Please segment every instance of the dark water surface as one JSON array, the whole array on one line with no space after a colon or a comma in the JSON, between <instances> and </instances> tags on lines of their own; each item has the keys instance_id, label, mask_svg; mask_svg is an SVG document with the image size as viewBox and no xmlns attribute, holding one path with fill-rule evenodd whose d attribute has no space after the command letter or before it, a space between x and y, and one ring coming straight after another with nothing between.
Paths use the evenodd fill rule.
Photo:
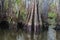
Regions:
<instances>
[{"instance_id":1,"label":"dark water surface","mask_svg":"<svg viewBox=\"0 0 60 40\"><path fill-rule=\"evenodd\" d=\"M56 31L52 29L48 29L50 30L42 32L39 34L32 34L34 33L30 34L27 32L25 32L21 30L17 31L19 32L14 31L4 30L1 31L0 29L0 40L60 40L60 31Z\"/></svg>"}]
</instances>

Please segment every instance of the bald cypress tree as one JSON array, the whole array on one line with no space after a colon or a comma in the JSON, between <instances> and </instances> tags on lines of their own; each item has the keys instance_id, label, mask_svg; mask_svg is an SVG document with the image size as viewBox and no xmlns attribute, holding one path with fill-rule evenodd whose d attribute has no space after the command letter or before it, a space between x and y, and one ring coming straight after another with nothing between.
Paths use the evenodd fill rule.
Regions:
<instances>
[{"instance_id":1,"label":"bald cypress tree","mask_svg":"<svg viewBox=\"0 0 60 40\"><path fill-rule=\"evenodd\" d=\"M39 4L39 0L31 0L31 2L29 6L28 5L28 10L27 15L28 13L26 23L25 25L27 26L25 26L28 32L39 33L41 29L40 30L41 26L41 22L40 24L41 21L40 16L41 14L39 12L39 8L38 10Z\"/></svg>"}]
</instances>

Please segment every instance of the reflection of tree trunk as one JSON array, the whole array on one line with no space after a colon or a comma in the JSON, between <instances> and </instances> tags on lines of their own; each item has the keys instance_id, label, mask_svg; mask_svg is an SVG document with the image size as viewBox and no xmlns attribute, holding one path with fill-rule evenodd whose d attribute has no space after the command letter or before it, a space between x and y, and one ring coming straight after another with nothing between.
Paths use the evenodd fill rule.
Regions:
<instances>
[{"instance_id":1,"label":"reflection of tree trunk","mask_svg":"<svg viewBox=\"0 0 60 40\"><path fill-rule=\"evenodd\" d=\"M56 31L53 29L49 28L47 35L48 39L47 37L47 40L57 40L56 37Z\"/></svg>"}]
</instances>

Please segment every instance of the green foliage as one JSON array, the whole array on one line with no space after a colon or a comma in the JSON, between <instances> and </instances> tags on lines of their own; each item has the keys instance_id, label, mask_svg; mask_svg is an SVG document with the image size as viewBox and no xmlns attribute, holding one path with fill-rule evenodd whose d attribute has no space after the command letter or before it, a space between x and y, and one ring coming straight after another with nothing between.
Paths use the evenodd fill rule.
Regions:
<instances>
[{"instance_id":1,"label":"green foliage","mask_svg":"<svg viewBox=\"0 0 60 40\"><path fill-rule=\"evenodd\" d=\"M50 28L54 28L56 25L56 21L57 13L55 12L56 8L56 4L55 3L51 3L50 7L50 11L48 13L48 22L50 25L49 24Z\"/></svg>"},{"instance_id":2,"label":"green foliage","mask_svg":"<svg viewBox=\"0 0 60 40\"><path fill-rule=\"evenodd\" d=\"M48 17L56 18L56 16L57 16L55 12L56 8L56 4L54 2L50 4L50 10L48 14Z\"/></svg>"},{"instance_id":3,"label":"green foliage","mask_svg":"<svg viewBox=\"0 0 60 40\"><path fill-rule=\"evenodd\" d=\"M21 18L20 20L25 21L26 17L25 5L23 4L22 0L16 0L15 2L13 1L12 5L13 3L12 7L13 5L13 11L15 14L17 19L18 18L19 20L18 16ZM20 14L19 12L20 10ZM12 19L11 17L10 19Z\"/></svg>"},{"instance_id":4,"label":"green foliage","mask_svg":"<svg viewBox=\"0 0 60 40\"><path fill-rule=\"evenodd\" d=\"M11 3L12 4L10 8L12 8L12 11L11 11L12 15L16 16L15 18L19 19L18 16L22 18L20 20L25 21L26 18L26 10L25 10L25 4L22 2L22 0L11 0ZM5 11L10 10L8 9L10 7L8 6L9 5L9 0L6 0L4 1L4 9ZM10 15L10 12L8 13L9 14L7 18L9 19L7 21L10 23L11 22L11 20L14 20L13 17ZM19 11L21 12L19 13ZM19 15L19 14L21 14ZM10 16L9 15L10 15Z\"/></svg>"},{"instance_id":5,"label":"green foliage","mask_svg":"<svg viewBox=\"0 0 60 40\"><path fill-rule=\"evenodd\" d=\"M56 18L57 14L56 16L56 13L51 11L51 12L48 13L48 17Z\"/></svg>"},{"instance_id":6,"label":"green foliage","mask_svg":"<svg viewBox=\"0 0 60 40\"><path fill-rule=\"evenodd\" d=\"M5 0L4 4L4 8L7 9L8 7L8 0Z\"/></svg>"},{"instance_id":7,"label":"green foliage","mask_svg":"<svg viewBox=\"0 0 60 40\"><path fill-rule=\"evenodd\" d=\"M51 25L48 25L52 28L54 28L56 24L56 18L57 16L55 12L49 12L48 15L49 19L48 17L48 23ZM51 18L52 18L52 19L51 20Z\"/></svg>"},{"instance_id":8,"label":"green foliage","mask_svg":"<svg viewBox=\"0 0 60 40\"><path fill-rule=\"evenodd\" d=\"M21 1L22 0L16 0L16 1L18 5Z\"/></svg>"},{"instance_id":9,"label":"green foliage","mask_svg":"<svg viewBox=\"0 0 60 40\"><path fill-rule=\"evenodd\" d=\"M22 20L25 21L26 19L26 14L25 10L22 10L20 15Z\"/></svg>"},{"instance_id":10,"label":"green foliage","mask_svg":"<svg viewBox=\"0 0 60 40\"><path fill-rule=\"evenodd\" d=\"M53 10L56 6L56 2L52 2L50 5L50 6Z\"/></svg>"},{"instance_id":11,"label":"green foliage","mask_svg":"<svg viewBox=\"0 0 60 40\"><path fill-rule=\"evenodd\" d=\"M55 8L56 6L53 2L50 6L51 8Z\"/></svg>"}]
</instances>

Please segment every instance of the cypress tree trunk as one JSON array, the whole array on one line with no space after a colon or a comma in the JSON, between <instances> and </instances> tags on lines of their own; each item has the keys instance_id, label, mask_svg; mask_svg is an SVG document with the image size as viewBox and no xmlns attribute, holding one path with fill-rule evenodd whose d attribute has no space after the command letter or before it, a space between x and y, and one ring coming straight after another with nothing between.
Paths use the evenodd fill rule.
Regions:
<instances>
[{"instance_id":1,"label":"cypress tree trunk","mask_svg":"<svg viewBox=\"0 0 60 40\"><path fill-rule=\"evenodd\" d=\"M57 8L57 28L55 29L59 30L60 28L60 0L58 0L57 3L58 3Z\"/></svg>"},{"instance_id":2,"label":"cypress tree trunk","mask_svg":"<svg viewBox=\"0 0 60 40\"><path fill-rule=\"evenodd\" d=\"M9 11L8 14L9 20L10 18L9 25L9 29L12 29L13 25L12 27L12 20L11 16L12 12L12 1L10 0L8 0L8 8L9 6L8 11Z\"/></svg>"},{"instance_id":3,"label":"cypress tree trunk","mask_svg":"<svg viewBox=\"0 0 60 40\"><path fill-rule=\"evenodd\" d=\"M39 7L39 3L38 2L40 1L34 0L33 1L31 0L31 3L28 8L28 19L27 17L26 27L27 31L31 33L31 32L36 34L40 32L41 30L41 18L40 20L41 16L39 15L41 15L38 8Z\"/></svg>"},{"instance_id":4,"label":"cypress tree trunk","mask_svg":"<svg viewBox=\"0 0 60 40\"><path fill-rule=\"evenodd\" d=\"M42 7L42 13L41 17L42 19L42 23L43 29L46 29L44 30L48 29L48 6L49 8L48 4L48 0L43 0Z\"/></svg>"},{"instance_id":5,"label":"cypress tree trunk","mask_svg":"<svg viewBox=\"0 0 60 40\"><path fill-rule=\"evenodd\" d=\"M4 8L4 4L5 0L1 0L1 4L0 5L1 11L0 15L1 19L0 17L1 21L6 21L6 12Z\"/></svg>"},{"instance_id":6,"label":"cypress tree trunk","mask_svg":"<svg viewBox=\"0 0 60 40\"><path fill-rule=\"evenodd\" d=\"M1 18L2 10L2 4L1 0L0 1L0 20L1 22Z\"/></svg>"}]
</instances>

